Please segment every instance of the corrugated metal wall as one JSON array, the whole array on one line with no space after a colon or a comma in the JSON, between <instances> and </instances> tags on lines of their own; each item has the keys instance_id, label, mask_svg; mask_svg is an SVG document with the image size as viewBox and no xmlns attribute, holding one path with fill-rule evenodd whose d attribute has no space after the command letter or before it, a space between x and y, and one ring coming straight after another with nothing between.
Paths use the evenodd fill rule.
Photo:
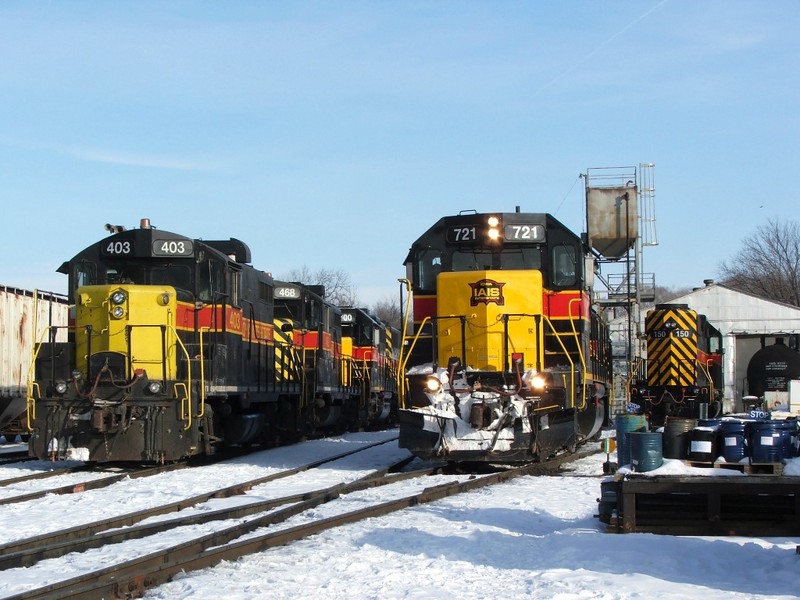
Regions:
<instances>
[{"instance_id":1,"label":"corrugated metal wall","mask_svg":"<svg viewBox=\"0 0 800 600\"><path fill-rule=\"evenodd\" d=\"M65 297L47 293L29 291L0 286L0 397L20 396L25 394L34 343L41 339L49 324L66 326L68 321L68 307ZM58 330L57 341L66 341L67 337L66 329ZM34 334L34 324L37 330Z\"/></svg>"}]
</instances>

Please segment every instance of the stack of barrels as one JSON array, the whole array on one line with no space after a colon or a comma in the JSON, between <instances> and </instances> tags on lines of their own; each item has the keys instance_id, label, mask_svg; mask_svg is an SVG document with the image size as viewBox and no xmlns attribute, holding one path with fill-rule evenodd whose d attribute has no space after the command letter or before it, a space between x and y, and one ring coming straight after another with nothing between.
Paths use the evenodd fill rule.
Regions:
<instances>
[{"instance_id":1,"label":"stack of barrels","mask_svg":"<svg viewBox=\"0 0 800 600\"><path fill-rule=\"evenodd\" d=\"M662 432L650 432L645 415L622 414L615 417L617 444L618 467L629 465L636 472L652 471L662 465L664 458L685 460L701 463L713 463L719 460L729 463L779 463L787 459L799 456L800 436L798 432L798 421L796 417L778 418L747 418L728 417L716 419L699 419L679 417L667 417Z\"/></svg>"}]
</instances>

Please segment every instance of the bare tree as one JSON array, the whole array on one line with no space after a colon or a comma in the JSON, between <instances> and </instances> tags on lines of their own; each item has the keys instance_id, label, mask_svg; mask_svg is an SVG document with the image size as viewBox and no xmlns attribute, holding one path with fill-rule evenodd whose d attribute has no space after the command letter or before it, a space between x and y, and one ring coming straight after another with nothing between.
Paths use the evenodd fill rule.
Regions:
<instances>
[{"instance_id":1,"label":"bare tree","mask_svg":"<svg viewBox=\"0 0 800 600\"><path fill-rule=\"evenodd\" d=\"M393 298L386 296L375 303L371 310L381 321L399 330L402 328L402 309L399 297Z\"/></svg>"},{"instance_id":2,"label":"bare tree","mask_svg":"<svg viewBox=\"0 0 800 600\"><path fill-rule=\"evenodd\" d=\"M736 289L768 299L782 302L800 307L800 225L795 221L781 221L771 218L766 225L759 226L754 234L746 238L743 242L742 248L733 258L720 263L720 274L724 284Z\"/></svg>"},{"instance_id":3,"label":"bare tree","mask_svg":"<svg viewBox=\"0 0 800 600\"><path fill-rule=\"evenodd\" d=\"M308 285L321 285L325 287L325 298L338 306L354 306L358 303L356 289L347 272L341 269L336 270L323 268L313 272L305 265L300 268L291 270L280 279L299 282Z\"/></svg>"},{"instance_id":4,"label":"bare tree","mask_svg":"<svg viewBox=\"0 0 800 600\"><path fill-rule=\"evenodd\" d=\"M654 292L654 301L651 303L643 303L643 305L648 307L651 306L664 303L668 303L672 300L688 293L692 291L691 288L676 286L660 286L656 285Z\"/></svg>"}]
</instances>

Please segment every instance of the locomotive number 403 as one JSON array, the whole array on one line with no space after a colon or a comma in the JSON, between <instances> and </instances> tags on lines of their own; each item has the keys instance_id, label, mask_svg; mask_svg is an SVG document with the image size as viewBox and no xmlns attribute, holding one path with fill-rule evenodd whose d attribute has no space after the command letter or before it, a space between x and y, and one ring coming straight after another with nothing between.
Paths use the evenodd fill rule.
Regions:
<instances>
[{"instance_id":1,"label":"locomotive number 403","mask_svg":"<svg viewBox=\"0 0 800 600\"><path fill-rule=\"evenodd\" d=\"M133 253L133 245L131 241L125 240L127 241L112 241L102 248L106 255L129 255Z\"/></svg>"},{"instance_id":2,"label":"locomotive number 403","mask_svg":"<svg viewBox=\"0 0 800 600\"><path fill-rule=\"evenodd\" d=\"M193 256L193 243L189 240L154 240L152 246L152 252L154 256Z\"/></svg>"}]
</instances>

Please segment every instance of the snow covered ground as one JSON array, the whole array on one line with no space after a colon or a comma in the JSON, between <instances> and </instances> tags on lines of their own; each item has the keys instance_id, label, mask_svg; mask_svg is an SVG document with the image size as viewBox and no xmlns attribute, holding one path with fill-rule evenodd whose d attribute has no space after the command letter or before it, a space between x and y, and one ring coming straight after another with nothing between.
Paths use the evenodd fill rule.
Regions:
<instances>
[{"instance_id":1,"label":"snow covered ground","mask_svg":"<svg viewBox=\"0 0 800 600\"><path fill-rule=\"evenodd\" d=\"M795 554L798 538L676 537L647 534L605 534L603 525L596 517L604 453L582 460L567 477L528 477L394 513L386 517L325 532L299 542L199 572L185 574L145 595L151 600L197 599L234 600L290 598L363 599L433 599L534 598L561 599L686 598L775 599L800 597L800 556ZM127 512L146 503L168 501L176 485L190 487L192 491L215 488L243 477L301 463L322 447L334 454L386 433L349 435L334 441L320 441L266 452L220 466L170 474L146 496L118 483L102 493L108 512ZM90 497L88 493L27 503L28 509L0 506L0 519L8 540L41 528L43 509L58 517L59 524L78 522L93 515L80 515L81 496ZM0 595L12 594L12 581L45 577L41 569L63 569L82 560L74 557L35 568L0 572ZM353 457L330 464L331 480L346 471L353 479L371 468L364 458ZM403 453L391 442L371 455L376 464L382 454L393 456ZM317 488L324 485L325 469L318 469L308 476ZM662 469L669 472L685 472L683 466L669 460ZM381 488L364 492L369 498L392 492ZM108 549L94 559L108 564ZM151 547L158 548L166 540L162 538ZM270 495L280 493L270 484Z\"/></svg>"}]
</instances>

